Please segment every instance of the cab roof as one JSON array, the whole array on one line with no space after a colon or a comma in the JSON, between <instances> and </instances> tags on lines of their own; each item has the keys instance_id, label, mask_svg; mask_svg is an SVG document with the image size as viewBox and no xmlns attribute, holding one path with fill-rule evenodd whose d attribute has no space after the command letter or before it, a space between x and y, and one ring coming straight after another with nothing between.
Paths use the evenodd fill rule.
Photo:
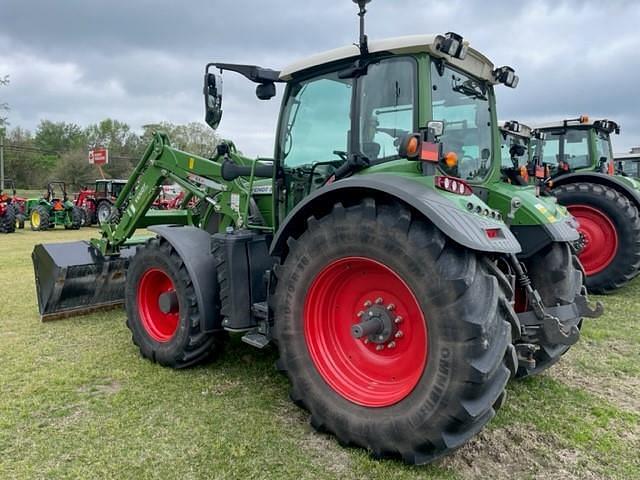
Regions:
<instances>
[{"instance_id":1,"label":"cab roof","mask_svg":"<svg viewBox=\"0 0 640 480\"><path fill-rule=\"evenodd\" d=\"M465 59L461 60L447 55L436 49L435 44L445 37L441 35L424 34L369 41L368 49L371 54L387 52L395 54L426 53L439 58L444 58L447 62L465 72L494 84L498 83L493 73L495 66L489 59L473 48L469 48ZM351 58L357 58L360 54L359 46L353 44L314 55L295 62L283 69L280 73L280 80L288 81L298 74L314 68L334 62Z\"/></svg>"},{"instance_id":2,"label":"cab roof","mask_svg":"<svg viewBox=\"0 0 640 480\"><path fill-rule=\"evenodd\" d=\"M591 127L600 125L606 123L611 123L616 125L614 126L619 126L616 122L606 119L596 119L598 118L591 119L590 117L585 121L581 121L581 118L559 121L549 122L535 126L534 129L540 130L545 129L558 129L568 127Z\"/></svg>"}]
</instances>

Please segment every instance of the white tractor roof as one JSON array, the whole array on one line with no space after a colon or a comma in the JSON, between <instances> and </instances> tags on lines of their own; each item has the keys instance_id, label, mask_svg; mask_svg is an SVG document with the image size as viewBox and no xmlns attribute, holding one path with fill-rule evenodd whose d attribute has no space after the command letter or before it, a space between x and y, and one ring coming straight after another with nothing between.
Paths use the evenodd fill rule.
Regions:
<instances>
[{"instance_id":1,"label":"white tractor roof","mask_svg":"<svg viewBox=\"0 0 640 480\"><path fill-rule=\"evenodd\" d=\"M444 54L435 48L435 42L443 36L439 35L413 35L408 36L369 41L369 53L390 52L396 54L414 53L425 52L437 57L445 58L447 62L472 75L493 83L497 83L493 75L494 67L492 62L475 49L469 48L466 58L462 61ZM360 53L359 47L353 44L314 55L296 62L286 67L281 71L280 78L285 81L290 80L295 74L314 67L340 60L358 57Z\"/></svg>"},{"instance_id":2,"label":"white tractor roof","mask_svg":"<svg viewBox=\"0 0 640 480\"><path fill-rule=\"evenodd\" d=\"M568 122L568 126L593 126L596 122L603 121L608 121L607 119L589 118L589 122L581 123L578 119L573 119ZM540 129L563 128L565 125L564 121L559 121L549 122L533 126L534 129Z\"/></svg>"},{"instance_id":3,"label":"white tractor roof","mask_svg":"<svg viewBox=\"0 0 640 480\"><path fill-rule=\"evenodd\" d=\"M614 156L615 160L640 160L640 153L623 153L619 154L615 154Z\"/></svg>"}]
</instances>

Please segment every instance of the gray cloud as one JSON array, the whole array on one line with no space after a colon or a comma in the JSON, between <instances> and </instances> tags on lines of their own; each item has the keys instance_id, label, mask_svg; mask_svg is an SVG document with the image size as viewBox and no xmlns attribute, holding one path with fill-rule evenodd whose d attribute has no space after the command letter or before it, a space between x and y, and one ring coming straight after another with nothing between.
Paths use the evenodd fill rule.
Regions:
<instances>
[{"instance_id":1,"label":"gray cloud","mask_svg":"<svg viewBox=\"0 0 640 480\"><path fill-rule=\"evenodd\" d=\"M162 120L180 123L203 119L201 88L203 64L211 60L254 63L279 68L301 57L353 42L357 37L355 7L350 0L277 1L259 2L245 0L172 2L159 0L38 2L26 0L0 0L0 74L11 74L12 85L0 91L0 95L11 104L10 124L34 128L42 117L87 124L109 116L123 120L135 127ZM372 39L415 33L458 31L498 65L514 65L522 79L518 90L498 89L500 117L519 119L532 123L586 113L616 119L623 124L623 134L615 139L617 151L640 144L640 101L635 90L640 71L640 35L635 32L640 21L640 4L632 1L496 1L490 2L406 0L375 0L369 7L368 30ZM219 133L235 140L247 153L271 155L279 102L258 102L253 94L255 87L236 75L226 75L225 80L225 114Z\"/></svg>"}]
</instances>

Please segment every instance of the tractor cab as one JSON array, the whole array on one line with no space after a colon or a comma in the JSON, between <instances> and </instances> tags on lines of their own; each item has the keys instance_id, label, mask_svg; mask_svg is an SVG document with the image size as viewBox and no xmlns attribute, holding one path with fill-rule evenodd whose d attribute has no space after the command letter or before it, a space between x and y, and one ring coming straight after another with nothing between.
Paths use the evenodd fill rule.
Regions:
<instances>
[{"instance_id":1,"label":"tractor cab","mask_svg":"<svg viewBox=\"0 0 640 480\"><path fill-rule=\"evenodd\" d=\"M533 157L535 150L537 137L542 134L534 131L528 126L515 121L509 121L503 123L500 128L501 148L501 171L506 182L516 185L524 186L529 184L530 175L536 175L536 170L533 166L534 164Z\"/></svg>"},{"instance_id":2,"label":"tractor cab","mask_svg":"<svg viewBox=\"0 0 640 480\"><path fill-rule=\"evenodd\" d=\"M633 178L640 179L640 147L634 147L629 153L615 154L616 174Z\"/></svg>"},{"instance_id":3,"label":"tractor cab","mask_svg":"<svg viewBox=\"0 0 640 480\"><path fill-rule=\"evenodd\" d=\"M112 200L116 199L122 190L122 189L127 182L126 180L116 179L103 179L101 180L96 180L95 185L95 198L98 199L107 198Z\"/></svg>"},{"instance_id":4,"label":"tractor cab","mask_svg":"<svg viewBox=\"0 0 640 480\"><path fill-rule=\"evenodd\" d=\"M592 121L588 116L584 115L578 118L551 123L538 126L537 130L545 133L543 165L548 166L552 177L568 173L589 171L613 175L615 171L610 135L620 133L620 127L616 122L604 119Z\"/></svg>"}]
</instances>

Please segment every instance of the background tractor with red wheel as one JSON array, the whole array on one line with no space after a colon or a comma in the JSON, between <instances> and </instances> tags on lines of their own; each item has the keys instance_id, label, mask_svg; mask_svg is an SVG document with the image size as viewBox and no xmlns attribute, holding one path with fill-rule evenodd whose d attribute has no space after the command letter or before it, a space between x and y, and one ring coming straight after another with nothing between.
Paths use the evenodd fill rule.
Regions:
<instances>
[{"instance_id":1,"label":"background tractor with red wheel","mask_svg":"<svg viewBox=\"0 0 640 480\"><path fill-rule=\"evenodd\" d=\"M620 127L611 120L591 120L586 115L579 118L538 126L537 130L545 134L540 160L548 175L545 182L546 187L578 220L583 244L579 257L586 273L586 284L590 291L597 293L607 293L625 285L640 272L640 183L632 177L615 173L615 161L612 153L611 134L620 132Z\"/></svg>"},{"instance_id":2,"label":"background tractor with red wheel","mask_svg":"<svg viewBox=\"0 0 640 480\"><path fill-rule=\"evenodd\" d=\"M495 66L456 33L405 37L369 42L363 30L366 0L359 0L361 30L359 43L302 60L280 71L251 65L211 63L205 67L205 121L216 130L222 117L222 81L216 71L236 72L256 84L257 99L268 100L276 96L276 82L285 86L273 159L252 159L241 154L230 140L221 141L212 159L175 149L165 133L157 132L113 206L122 214L101 224L101 236L90 241L35 246L33 256L40 313L45 320L123 303L134 343L145 358L171 368L185 368L219 356L229 333L241 333L243 342L260 349L275 342L281 356L277 366L289 376L293 401L310 412L312 426L335 435L341 442L366 448L376 457L394 456L415 464L425 464L458 448L485 426L505 401L505 386L512 375L532 375L554 363L579 337L582 317L599 314L589 308L582 287L582 274L569 246L579 236L565 210L539 197L527 186L515 191L502 178L494 86L517 84L512 68ZM201 218L192 225L176 225L166 220L167 210L147 214L166 181L175 181L202 206ZM132 236L143 225L154 234L145 240ZM546 215L536 205L547 205Z\"/></svg>"},{"instance_id":3,"label":"background tractor with red wheel","mask_svg":"<svg viewBox=\"0 0 640 480\"><path fill-rule=\"evenodd\" d=\"M0 190L0 233L11 233L18 229L23 229L27 212L27 200L17 195L15 182L11 179L4 179L4 190Z\"/></svg>"},{"instance_id":4,"label":"background tractor with red wheel","mask_svg":"<svg viewBox=\"0 0 640 480\"><path fill-rule=\"evenodd\" d=\"M83 214L80 208L74 205L68 196L65 182L55 181L47 183L45 194L40 199L27 199L27 206L32 230L37 231L47 230L58 226L62 226L66 229L78 229L81 227Z\"/></svg>"},{"instance_id":5,"label":"background tractor with red wheel","mask_svg":"<svg viewBox=\"0 0 640 480\"><path fill-rule=\"evenodd\" d=\"M83 187L78 194L75 195L74 202L76 206L82 209L83 217L83 225L88 225L101 224L107 221L112 212L112 208L121 190L127 182L126 180L114 179L103 179L96 180L94 188Z\"/></svg>"}]
</instances>

